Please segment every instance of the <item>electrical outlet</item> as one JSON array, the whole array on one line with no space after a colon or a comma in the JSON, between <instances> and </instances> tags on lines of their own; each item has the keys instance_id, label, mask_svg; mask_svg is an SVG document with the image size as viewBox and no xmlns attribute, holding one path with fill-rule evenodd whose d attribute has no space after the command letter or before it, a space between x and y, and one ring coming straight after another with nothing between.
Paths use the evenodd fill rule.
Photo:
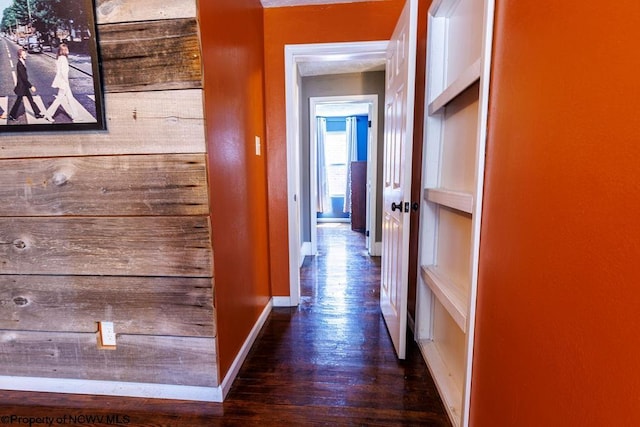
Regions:
<instances>
[{"instance_id":1,"label":"electrical outlet","mask_svg":"<svg viewBox=\"0 0 640 427\"><path fill-rule=\"evenodd\" d=\"M116 336L115 332L114 323L109 321L99 321L98 324L98 335L99 347L105 349L116 349Z\"/></svg>"}]
</instances>

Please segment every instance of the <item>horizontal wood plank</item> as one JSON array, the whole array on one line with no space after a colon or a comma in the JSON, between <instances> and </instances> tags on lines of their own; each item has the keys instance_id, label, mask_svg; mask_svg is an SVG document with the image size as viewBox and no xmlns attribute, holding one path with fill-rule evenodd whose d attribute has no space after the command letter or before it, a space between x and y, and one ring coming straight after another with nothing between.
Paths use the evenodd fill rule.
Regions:
<instances>
[{"instance_id":1,"label":"horizontal wood plank","mask_svg":"<svg viewBox=\"0 0 640 427\"><path fill-rule=\"evenodd\" d=\"M470 193L454 191L441 188L433 188L429 189L426 189L424 195L425 200L470 214L473 212L473 194Z\"/></svg>"},{"instance_id":2,"label":"horizontal wood plank","mask_svg":"<svg viewBox=\"0 0 640 427\"><path fill-rule=\"evenodd\" d=\"M191 90L161 91L133 93L106 94L107 132L24 133L6 134L0 139L0 158L44 157L63 156L127 154L196 153L206 153L204 128L203 93L199 88Z\"/></svg>"},{"instance_id":3,"label":"horizontal wood plank","mask_svg":"<svg viewBox=\"0 0 640 427\"><path fill-rule=\"evenodd\" d=\"M0 331L0 375L57 378L155 383L198 386L218 386L217 373L216 340L212 338L198 338L155 336L125 335L117 334L117 345L115 350L98 350L96 333L72 333L9 331Z\"/></svg>"},{"instance_id":4,"label":"horizontal wood plank","mask_svg":"<svg viewBox=\"0 0 640 427\"><path fill-rule=\"evenodd\" d=\"M113 277L0 275L0 330L50 331L67 332L97 332L97 321L113 321L117 333L128 334L211 337L216 335L214 318L212 278Z\"/></svg>"},{"instance_id":5,"label":"horizontal wood plank","mask_svg":"<svg viewBox=\"0 0 640 427\"><path fill-rule=\"evenodd\" d=\"M121 0L96 0L96 19L98 24L166 19L193 18L197 17L196 0L137 0L133 1Z\"/></svg>"},{"instance_id":6,"label":"horizontal wood plank","mask_svg":"<svg viewBox=\"0 0 640 427\"><path fill-rule=\"evenodd\" d=\"M184 155L112 156L8 160L0 160L0 216L101 215L205 215L209 213L206 170L206 160L204 154Z\"/></svg>"},{"instance_id":7,"label":"horizontal wood plank","mask_svg":"<svg viewBox=\"0 0 640 427\"><path fill-rule=\"evenodd\" d=\"M197 22L195 18L99 25L99 31L103 78L106 92L118 92L160 90L202 88L202 70L200 48Z\"/></svg>"},{"instance_id":8,"label":"horizontal wood plank","mask_svg":"<svg viewBox=\"0 0 640 427\"><path fill-rule=\"evenodd\" d=\"M461 398L462 392L439 350L437 344L433 341L420 341L419 346L428 367L430 371L444 405L454 426L458 427L460 424L462 411L461 404Z\"/></svg>"},{"instance_id":9,"label":"horizontal wood plank","mask_svg":"<svg viewBox=\"0 0 640 427\"><path fill-rule=\"evenodd\" d=\"M436 297L447 311L461 330L466 333L467 327L468 297L456 284L451 282L448 278L441 273L436 266L421 266L420 273L423 280L428 286Z\"/></svg>"},{"instance_id":10,"label":"horizontal wood plank","mask_svg":"<svg viewBox=\"0 0 640 427\"><path fill-rule=\"evenodd\" d=\"M36 274L144 276L212 277L212 253L208 217L127 217L119 218L71 217L67 218L43 217L39 218L0 218L0 265L3 274Z\"/></svg>"},{"instance_id":11,"label":"horizontal wood plank","mask_svg":"<svg viewBox=\"0 0 640 427\"><path fill-rule=\"evenodd\" d=\"M437 113L450 102L459 95L466 89L474 83L479 80L481 68L481 60L477 58L469 67L462 71L460 75L429 103L428 108L428 114L433 115Z\"/></svg>"}]
</instances>

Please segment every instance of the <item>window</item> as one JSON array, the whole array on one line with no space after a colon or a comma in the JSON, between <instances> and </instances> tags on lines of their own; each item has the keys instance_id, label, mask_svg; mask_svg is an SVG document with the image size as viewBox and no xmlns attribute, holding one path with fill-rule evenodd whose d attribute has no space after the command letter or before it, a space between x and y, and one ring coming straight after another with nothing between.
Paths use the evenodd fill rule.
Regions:
<instances>
[{"instance_id":1,"label":"window","mask_svg":"<svg viewBox=\"0 0 640 427\"><path fill-rule=\"evenodd\" d=\"M327 131L325 138L325 155L327 171L329 195L333 197L345 197L347 173L347 140L345 131Z\"/></svg>"}]
</instances>

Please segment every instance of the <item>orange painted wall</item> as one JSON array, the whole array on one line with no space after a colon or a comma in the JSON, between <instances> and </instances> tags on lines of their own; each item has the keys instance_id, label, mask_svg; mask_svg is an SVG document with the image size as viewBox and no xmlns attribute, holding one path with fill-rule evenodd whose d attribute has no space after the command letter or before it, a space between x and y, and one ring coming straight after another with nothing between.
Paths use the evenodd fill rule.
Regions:
<instances>
[{"instance_id":1,"label":"orange painted wall","mask_svg":"<svg viewBox=\"0 0 640 427\"><path fill-rule=\"evenodd\" d=\"M328 5L276 8L268 8L264 10L265 55L265 87L267 136L268 180L270 231L271 280L273 295L279 296L289 295L289 269L287 208L286 115L284 67L284 45L289 44L319 43L358 41L389 40L405 0L389 0Z\"/></svg>"},{"instance_id":2,"label":"orange painted wall","mask_svg":"<svg viewBox=\"0 0 640 427\"><path fill-rule=\"evenodd\" d=\"M222 378L227 371L270 298L266 180L266 156L257 156L255 150L255 135L265 140L263 81L263 12L259 0L216 0L198 2L204 66L205 106L214 259L215 301L217 315L219 359Z\"/></svg>"},{"instance_id":3,"label":"orange painted wall","mask_svg":"<svg viewBox=\"0 0 640 427\"><path fill-rule=\"evenodd\" d=\"M638 41L640 37L640 3L636 0L621 0L613 6L595 2L520 0L497 0L494 61L491 91L485 196L481 243L477 323L470 423L474 427L529 426L640 426L640 339L638 315L640 311L640 93Z\"/></svg>"}]
</instances>

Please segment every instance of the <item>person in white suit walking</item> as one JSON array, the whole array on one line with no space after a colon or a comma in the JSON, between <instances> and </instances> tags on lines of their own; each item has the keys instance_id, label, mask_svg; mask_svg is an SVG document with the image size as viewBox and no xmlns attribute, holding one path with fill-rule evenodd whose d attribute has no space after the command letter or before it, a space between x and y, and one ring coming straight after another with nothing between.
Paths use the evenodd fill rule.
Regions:
<instances>
[{"instance_id":1,"label":"person in white suit walking","mask_svg":"<svg viewBox=\"0 0 640 427\"><path fill-rule=\"evenodd\" d=\"M69 49L67 45L62 42L58 49L56 64L56 74L51 86L58 89L58 93L54 101L45 112L45 119L54 123L54 117L61 105L74 122L78 119L78 114L76 106L77 102L72 93L69 82L69 66L68 61Z\"/></svg>"}]
</instances>

